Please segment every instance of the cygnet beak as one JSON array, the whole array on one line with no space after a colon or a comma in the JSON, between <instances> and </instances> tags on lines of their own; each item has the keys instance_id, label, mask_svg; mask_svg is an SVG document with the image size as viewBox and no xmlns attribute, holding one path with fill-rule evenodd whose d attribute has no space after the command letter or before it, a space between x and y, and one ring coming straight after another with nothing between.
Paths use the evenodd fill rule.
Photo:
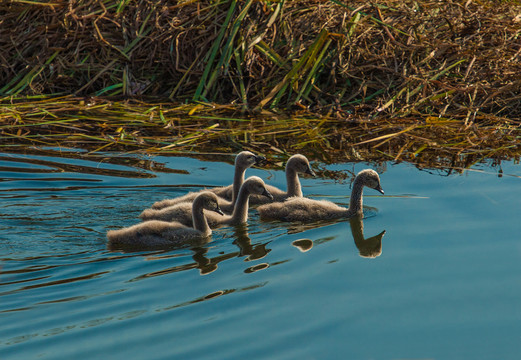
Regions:
<instances>
[{"instance_id":1,"label":"cygnet beak","mask_svg":"<svg viewBox=\"0 0 521 360\"><path fill-rule=\"evenodd\" d=\"M374 189L378 191L382 194L384 194L384 190L382 189L380 185L379 185L375 188Z\"/></svg>"},{"instance_id":2,"label":"cygnet beak","mask_svg":"<svg viewBox=\"0 0 521 360\"><path fill-rule=\"evenodd\" d=\"M219 213L219 214L224 216L225 215L222 210L221 210L219 206L218 205L216 209L213 210L218 213Z\"/></svg>"},{"instance_id":3,"label":"cygnet beak","mask_svg":"<svg viewBox=\"0 0 521 360\"><path fill-rule=\"evenodd\" d=\"M266 162L266 158L264 156L256 155L255 158L255 164L261 164Z\"/></svg>"},{"instance_id":4,"label":"cygnet beak","mask_svg":"<svg viewBox=\"0 0 521 360\"><path fill-rule=\"evenodd\" d=\"M271 200L273 200L273 196L272 195L267 189L264 189L263 193L261 194L267 197Z\"/></svg>"},{"instance_id":5,"label":"cygnet beak","mask_svg":"<svg viewBox=\"0 0 521 360\"><path fill-rule=\"evenodd\" d=\"M305 173L314 177L316 177L316 173L310 168L312 167L308 167L308 168Z\"/></svg>"}]
</instances>

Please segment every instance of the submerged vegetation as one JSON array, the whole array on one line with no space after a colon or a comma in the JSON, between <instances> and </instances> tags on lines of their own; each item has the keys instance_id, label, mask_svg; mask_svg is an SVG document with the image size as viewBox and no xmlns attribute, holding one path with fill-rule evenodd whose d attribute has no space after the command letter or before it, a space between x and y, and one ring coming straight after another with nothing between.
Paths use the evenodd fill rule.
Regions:
<instances>
[{"instance_id":1,"label":"submerged vegetation","mask_svg":"<svg viewBox=\"0 0 521 360\"><path fill-rule=\"evenodd\" d=\"M517 1L401 1L383 0L378 2L326 0L241 0L187 1L145 0L29 1L13 0L0 3L0 146L5 149L21 145L88 147L91 151L114 150L185 153L197 151L214 153L247 148L265 153L302 152L326 160L406 160L433 167L465 167L484 158L517 158L520 152L521 92L521 3Z\"/></svg>"}]
</instances>

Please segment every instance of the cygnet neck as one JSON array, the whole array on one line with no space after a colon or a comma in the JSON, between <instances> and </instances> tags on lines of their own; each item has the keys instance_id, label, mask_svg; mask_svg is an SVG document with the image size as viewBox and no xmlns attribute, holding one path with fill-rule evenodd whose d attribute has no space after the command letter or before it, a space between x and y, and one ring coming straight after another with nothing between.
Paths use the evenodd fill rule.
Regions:
<instances>
[{"instance_id":1,"label":"cygnet neck","mask_svg":"<svg viewBox=\"0 0 521 360\"><path fill-rule=\"evenodd\" d=\"M192 205L192 210L193 228L199 231L207 236L211 234L211 229L208 224L206 217L203 211L203 203L204 199L197 197L194 201Z\"/></svg>"},{"instance_id":2,"label":"cygnet neck","mask_svg":"<svg viewBox=\"0 0 521 360\"><path fill-rule=\"evenodd\" d=\"M290 197L302 197L303 195L301 188L301 185L298 177L298 173L297 170L292 166L290 165L286 167L287 192L287 196Z\"/></svg>"},{"instance_id":3,"label":"cygnet neck","mask_svg":"<svg viewBox=\"0 0 521 360\"><path fill-rule=\"evenodd\" d=\"M244 182L244 180L246 168L237 163L236 159L234 177L232 189L232 201L231 199L232 204L235 202L238 197L239 192L241 187Z\"/></svg>"},{"instance_id":4,"label":"cygnet neck","mask_svg":"<svg viewBox=\"0 0 521 360\"><path fill-rule=\"evenodd\" d=\"M363 181L360 177L356 177L354 181L353 186L351 193L349 209L348 208L349 215L360 214L363 212L363 189L364 185Z\"/></svg>"},{"instance_id":5,"label":"cygnet neck","mask_svg":"<svg viewBox=\"0 0 521 360\"><path fill-rule=\"evenodd\" d=\"M250 192L247 187L243 185L240 189L231 218L238 223L243 223L247 221L249 204L249 200Z\"/></svg>"}]
</instances>

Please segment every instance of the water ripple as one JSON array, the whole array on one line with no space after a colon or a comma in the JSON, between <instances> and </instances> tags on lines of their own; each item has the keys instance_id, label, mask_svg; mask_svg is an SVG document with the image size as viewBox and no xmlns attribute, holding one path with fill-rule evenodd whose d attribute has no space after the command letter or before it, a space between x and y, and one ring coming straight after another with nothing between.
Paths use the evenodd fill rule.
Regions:
<instances>
[{"instance_id":1,"label":"water ripple","mask_svg":"<svg viewBox=\"0 0 521 360\"><path fill-rule=\"evenodd\" d=\"M366 196L365 218L301 224L262 222L253 210L247 226L215 228L210 242L194 248L137 249L129 250L107 248L106 230L136 224L140 212L155 201L214 185L223 185L231 179L233 164L174 157L151 157L134 154L93 154L55 149L32 149L23 154L0 154L0 312L0 359L147 358L333 358L339 354L356 358L400 357L407 348L412 356L446 358L459 351L469 352L467 358L511 358L518 350L515 335L520 319L518 313L520 260L515 225L520 203L514 195L519 188L518 176L495 177L477 170L460 177L438 177L406 166L389 164L381 177L388 196ZM302 179L304 191L346 205L348 186L324 179ZM348 174L368 164L337 164L333 170ZM282 187L285 180L284 172L272 171L269 181ZM487 338L487 346L477 347L468 339ZM251 168L247 174L267 178L264 170ZM504 167L505 174L519 173L516 167Z\"/></svg>"}]
</instances>

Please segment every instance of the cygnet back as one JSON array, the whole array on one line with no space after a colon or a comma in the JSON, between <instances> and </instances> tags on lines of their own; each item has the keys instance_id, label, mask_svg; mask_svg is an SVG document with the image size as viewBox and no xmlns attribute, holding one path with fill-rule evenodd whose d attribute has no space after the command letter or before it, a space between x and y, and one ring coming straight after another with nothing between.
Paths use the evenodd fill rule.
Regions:
<instances>
[{"instance_id":1,"label":"cygnet back","mask_svg":"<svg viewBox=\"0 0 521 360\"><path fill-rule=\"evenodd\" d=\"M363 187L367 186L383 193L378 174L373 170L367 169L362 171L356 176L351 193L350 208L344 208L337 205L332 202L323 200L314 200L306 198L292 197L283 202L263 205L257 208L259 212L261 219L272 219L284 221L293 221L302 222L320 220L335 219L343 217L348 218L363 213L362 195Z\"/></svg>"},{"instance_id":2,"label":"cygnet back","mask_svg":"<svg viewBox=\"0 0 521 360\"><path fill-rule=\"evenodd\" d=\"M210 210L223 215L219 207L216 195L210 192L203 192L197 196L194 200L191 211L193 227L189 227L179 222L170 222L158 220L152 220L143 222L124 229L108 231L107 236L110 246L160 246L172 244L181 244L191 240L207 237L211 235L211 231L202 209Z\"/></svg>"},{"instance_id":3,"label":"cygnet back","mask_svg":"<svg viewBox=\"0 0 521 360\"><path fill-rule=\"evenodd\" d=\"M232 206L235 199L234 195L236 196L244 180L245 171L252 166L265 160L265 158L254 154L248 151L242 151L235 157L235 167L233 184L225 187L218 187L211 189L206 189L202 191L210 191L223 198L226 200L230 201ZM181 203L188 202L192 202L201 191L198 192L190 192L182 196L171 199L162 200L154 203L151 208L158 210Z\"/></svg>"}]
</instances>

